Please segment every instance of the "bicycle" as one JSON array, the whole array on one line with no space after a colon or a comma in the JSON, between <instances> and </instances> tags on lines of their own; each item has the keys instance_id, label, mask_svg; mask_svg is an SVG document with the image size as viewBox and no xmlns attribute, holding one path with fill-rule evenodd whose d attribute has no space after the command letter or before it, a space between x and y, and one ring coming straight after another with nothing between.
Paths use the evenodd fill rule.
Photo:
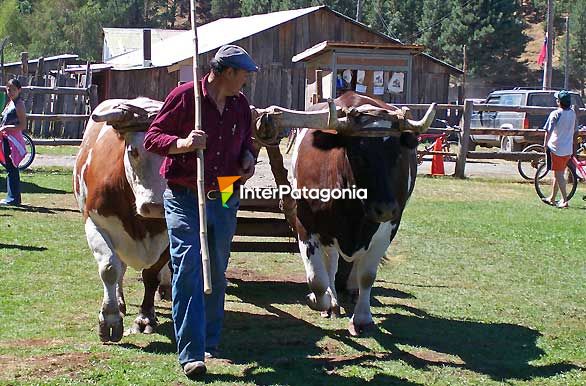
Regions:
<instances>
[{"instance_id":1,"label":"bicycle","mask_svg":"<svg viewBox=\"0 0 586 386\"><path fill-rule=\"evenodd\" d=\"M25 156L18 165L14 165L21 171L27 169L31 165L34 160L36 153L35 145L31 137L27 134L23 132L22 134L23 136L26 149L26 154Z\"/></svg>"},{"instance_id":2,"label":"bicycle","mask_svg":"<svg viewBox=\"0 0 586 386\"><path fill-rule=\"evenodd\" d=\"M517 166L518 172L524 179L529 180L534 180L536 171L543 162L545 157L539 157L528 161L523 161L519 160ZM526 147L521 151L524 153L545 153L544 145L538 144L533 144Z\"/></svg>"},{"instance_id":3,"label":"bicycle","mask_svg":"<svg viewBox=\"0 0 586 386\"><path fill-rule=\"evenodd\" d=\"M539 167L544 161L544 157L539 157L529 161L518 161L517 167L519 173L524 179L529 180L534 180L536 172ZM545 153L545 149L543 145L539 144L531 144L522 150L523 153L533 152L538 153ZM578 155L586 155L586 146L582 143L581 143L576 153ZM578 127L578 130L581 130L585 127L582 125ZM571 163L571 168L573 165Z\"/></svg>"},{"instance_id":4,"label":"bicycle","mask_svg":"<svg viewBox=\"0 0 586 386\"><path fill-rule=\"evenodd\" d=\"M566 181L567 200L569 201L575 194L579 181L586 181L586 160L580 160L577 155L586 154L586 142L582 142L579 147L577 152L571 156L570 161L566 167L564 174ZM552 185L555 178L554 173L550 173L545 162L542 161L538 167L535 174L534 181L535 190L540 198L543 199L550 197L552 192ZM581 198L586 201L586 195Z\"/></svg>"},{"instance_id":5,"label":"bicycle","mask_svg":"<svg viewBox=\"0 0 586 386\"><path fill-rule=\"evenodd\" d=\"M450 153L452 147L458 147L459 142L449 137L454 134L447 132L439 134L422 134L418 136L418 140L419 144L423 144L423 151L418 151L417 158L418 165L422 164L425 153L432 151L434 151L435 141L439 138L442 144L441 152L446 153ZM437 119L435 120L445 125L447 129L459 131L459 127L450 125L446 120ZM450 155L444 155L444 161L454 161L455 159ZM428 143L427 145L424 143Z\"/></svg>"},{"instance_id":6,"label":"bicycle","mask_svg":"<svg viewBox=\"0 0 586 386\"><path fill-rule=\"evenodd\" d=\"M27 149L27 153L25 156L17 166L20 171L23 171L29 167L33 162L36 155L36 149L33 141L31 137L27 134L23 132L22 134L24 139L25 145Z\"/></svg>"}]
</instances>

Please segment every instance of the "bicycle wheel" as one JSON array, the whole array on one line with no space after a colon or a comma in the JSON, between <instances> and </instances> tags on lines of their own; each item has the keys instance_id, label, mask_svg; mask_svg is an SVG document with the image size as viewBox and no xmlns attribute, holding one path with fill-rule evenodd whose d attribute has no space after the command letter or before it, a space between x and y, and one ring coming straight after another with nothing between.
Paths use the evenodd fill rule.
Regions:
<instances>
[{"instance_id":1,"label":"bicycle wheel","mask_svg":"<svg viewBox=\"0 0 586 386\"><path fill-rule=\"evenodd\" d=\"M534 182L535 190L540 198L546 198L551 197L553 182L555 178L553 171L547 170L547 163L542 163L538 168L535 175ZM567 166L565 172L567 199L568 201L572 198L576 191L578 183L578 178L574 171Z\"/></svg>"},{"instance_id":2,"label":"bicycle wheel","mask_svg":"<svg viewBox=\"0 0 586 386\"><path fill-rule=\"evenodd\" d=\"M291 128L289 133L288 136L288 140L286 148L285 154L289 154L289 153L292 149L295 143L297 134L297 129L295 128Z\"/></svg>"},{"instance_id":3,"label":"bicycle wheel","mask_svg":"<svg viewBox=\"0 0 586 386\"><path fill-rule=\"evenodd\" d=\"M452 152L457 154L459 143L455 141L448 140L442 148L442 152L443 151L447 153L452 153ZM454 162L456 161L456 157L449 155L445 155L444 158L444 162Z\"/></svg>"},{"instance_id":4,"label":"bicycle wheel","mask_svg":"<svg viewBox=\"0 0 586 386\"><path fill-rule=\"evenodd\" d=\"M542 156L541 158L528 161L518 161L517 165L519 174L526 180L533 180L536 172L541 163L542 163L544 159ZM542 145L534 144L530 145L523 149L522 153L528 153L532 152L537 153L544 153L544 149Z\"/></svg>"},{"instance_id":5,"label":"bicycle wheel","mask_svg":"<svg viewBox=\"0 0 586 386\"><path fill-rule=\"evenodd\" d=\"M27 152L26 156L22 159L18 166L18 170L22 171L26 169L31 165L34 160L36 153L35 146L33 141L31 137L27 134L23 132L23 135Z\"/></svg>"}]
</instances>

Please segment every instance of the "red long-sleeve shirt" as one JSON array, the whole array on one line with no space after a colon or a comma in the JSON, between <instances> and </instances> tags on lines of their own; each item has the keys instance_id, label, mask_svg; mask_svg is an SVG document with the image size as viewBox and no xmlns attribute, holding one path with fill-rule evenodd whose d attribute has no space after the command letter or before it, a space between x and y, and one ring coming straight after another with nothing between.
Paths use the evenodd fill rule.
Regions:
<instances>
[{"instance_id":1,"label":"red long-sleeve shirt","mask_svg":"<svg viewBox=\"0 0 586 386\"><path fill-rule=\"evenodd\" d=\"M207 135L206 148L204 152L204 179L206 192L218 189L217 176L239 176L240 160L245 150L249 150L254 154L252 142L251 114L249 104L245 96L241 93L237 96L227 97L223 113L221 115L215 103L209 95L206 85L208 74L201 81L202 129ZM144 145L147 150L165 156L159 173L171 183L196 188L196 152L191 152L179 154L169 154L170 146L179 138L186 138L194 128L195 100L193 86L193 82L189 82L174 89L167 97L162 108L150 126L145 136Z\"/></svg>"}]
</instances>

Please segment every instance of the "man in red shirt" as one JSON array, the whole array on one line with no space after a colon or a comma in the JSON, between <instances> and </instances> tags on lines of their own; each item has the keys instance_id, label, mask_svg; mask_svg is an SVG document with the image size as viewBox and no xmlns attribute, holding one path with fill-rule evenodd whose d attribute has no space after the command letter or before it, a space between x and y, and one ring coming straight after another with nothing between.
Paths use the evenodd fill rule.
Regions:
<instances>
[{"instance_id":1,"label":"man in red shirt","mask_svg":"<svg viewBox=\"0 0 586 386\"><path fill-rule=\"evenodd\" d=\"M248 101L240 91L247 79L249 73L258 71L258 66L243 48L233 45L227 45L220 48L210 63L211 71L200 81L202 118L202 130L195 130L195 100L192 82L179 86L168 95L162 108L146 133L144 144L147 150L166 156L159 172L169 183L164 195L165 214L170 242L171 263L173 271L172 292L173 300L172 313L180 363L187 377L195 378L206 373L204 358L216 355L224 316L224 303L226 287L225 272L227 268L231 242L236 228L236 215L239 204L238 193L233 194L224 207L221 202L217 176L241 176L240 180L233 184L237 193L239 183L243 183L254 174L255 159L252 145L251 114ZM204 296L203 287L196 182L196 149L204 149L204 175L211 273L212 294Z\"/></svg>"}]
</instances>

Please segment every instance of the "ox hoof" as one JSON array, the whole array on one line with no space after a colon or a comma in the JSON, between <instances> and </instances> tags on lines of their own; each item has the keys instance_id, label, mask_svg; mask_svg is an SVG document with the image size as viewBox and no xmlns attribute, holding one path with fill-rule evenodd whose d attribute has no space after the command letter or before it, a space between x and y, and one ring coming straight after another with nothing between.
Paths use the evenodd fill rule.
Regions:
<instances>
[{"instance_id":1,"label":"ox hoof","mask_svg":"<svg viewBox=\"0 0 586 386\"><path fill-rule=\"evenodd\" d=\"M100 317L98 328L98 334L100 339L103 343L112 342L118 342L122 339L124 331L122 318L116 322L112 323L108 323Z\"/></svg>"},{"instance_id":2,"label":"ox hoof","mask_svg":"<svg viewBox=\"0 0 586 386\"><path fill-rule=\"evenodd\" d=\"M324 294L320 299L317 299L314 293L311 293L306 296L306 303L312 310L319 311L323 311L327 312L331 306L331 298L328 294Z\"/></svg>"},{"instance_id":3,"label":"ox hoof","mask_svg":"<svg viewBox=\"0 0 586 386\"><path fill-rule=\"evenodd\" d=\"M139 314L140 315L136 318L130 331L130 333L135 334L143 333L146 334L153 334L154 330L157 325L157 321L155 316L146 316Z\"/></svg>"},{"instance_id":4,"label":"ox hoof","mask_svg":"<svg viewBox=\"0 0 586 386\"><path fill-rule=\"evenodd\" d=\"M321 316L324 318L340 318L341 316L341 311L339 306L333 306L335 307L331 307L329 310L321 312Z\"/></svg>"},{"instance_id":5,"label":"ox hoof","mask_svg":"<svg viewBox=\"0 0 586 386\"><path fill-rule=\"evenodd\" d=\"M348 329L349 333L353 336L359 336L367 332L371 331L375 329L375 325L374 322L372 322L364 324L355 324L352 320L349 322Z\"/></svg>"},{"instance_id":6,"label":"ox hoof","mask_svg":"<svg viewBox=\"0 0 586 386\"><path fill-rule=\"evenodd\" d=\"M171 291L171 287L166 285L160 285L157 290L156 294L155 295L155 299L158 301L170 301L172 300Z\"/></svg>"}]
</instances>

